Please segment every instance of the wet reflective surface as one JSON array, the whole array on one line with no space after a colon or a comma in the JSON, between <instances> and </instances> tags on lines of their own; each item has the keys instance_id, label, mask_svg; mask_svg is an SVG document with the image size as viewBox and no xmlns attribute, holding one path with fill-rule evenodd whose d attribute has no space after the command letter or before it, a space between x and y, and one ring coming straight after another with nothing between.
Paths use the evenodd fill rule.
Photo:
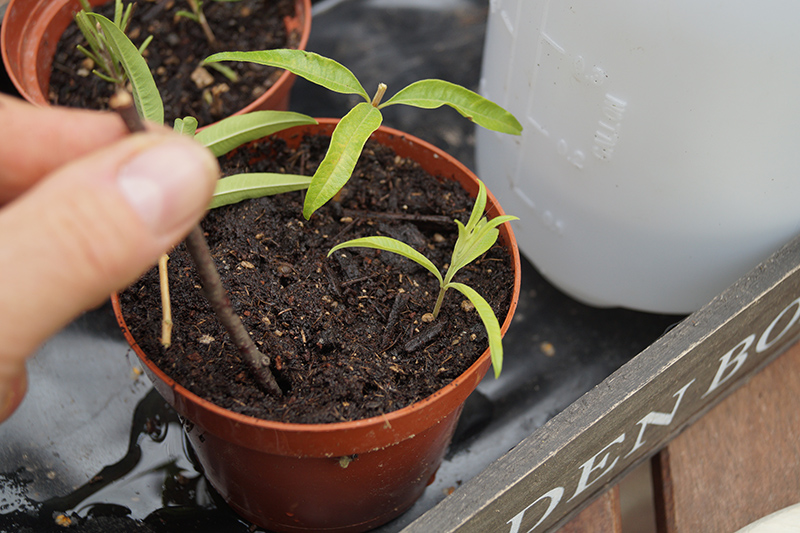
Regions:
<instances>
[{"instance_id":1,"label":"wet reflective surface","mask_svg":"<svg viewBox=\"0 0 800 533\"><path fill-rule=\"evenodd\" d=\"M177 416L151 388L136 358L122 338L108 304L81 317L45 345L29 363L30 391L18 412L0 427L0 532L106 531L227 533L265 531L239 519L215 494L193 463ZM433 484L407 513L377 531L397 532L486 467L656 339L681 318L610 309L595 309L579 304L555 290L524 260L522 295L515 320L504 341L506 353L503 375L497 380L489 376L469 399L450 451ZM310 49L345 63L369 89L384 81L392 94L410 81L434 76L477 89L488 0L326 0L316 3ZM472 125L450 109L430 111L388 108L385 123L433 142L473 167L474 134ZM341 116L352 102L346 96L332 95L301 80L294 87L292 110L319 116Z\"/></svg>"}]
</instances>

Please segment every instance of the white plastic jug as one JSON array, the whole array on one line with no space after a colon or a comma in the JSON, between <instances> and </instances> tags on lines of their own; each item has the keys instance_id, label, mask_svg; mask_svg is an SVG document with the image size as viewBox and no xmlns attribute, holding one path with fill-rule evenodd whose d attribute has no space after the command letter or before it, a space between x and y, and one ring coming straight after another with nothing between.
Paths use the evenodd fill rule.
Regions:
<instances>
[{"instance_id":1,"label":"white plastic jug","mask_svg":"<svg viewBox=\"0 0 800 533\"><path fill-rule=\"evenodd\" d=\"M800 232L800 2L772 0L491 0L480 92L515 114L525 128L521 138L497 134L478 128L476 159L478 173L508 212L521 218L514 228L522 251L545 277L568 294L587 303L667 313L686 313L696 310Z\"/></svg>"}]
</instances>

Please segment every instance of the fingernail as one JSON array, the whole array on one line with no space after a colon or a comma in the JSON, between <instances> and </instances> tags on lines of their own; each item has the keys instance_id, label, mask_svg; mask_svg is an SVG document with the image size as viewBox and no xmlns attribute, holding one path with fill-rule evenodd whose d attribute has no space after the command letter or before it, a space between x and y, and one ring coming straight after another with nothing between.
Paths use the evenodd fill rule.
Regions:
<instances>
[{"instance_id":1,"label":"fingernail","mask_svg":"<svg viewBox=\"0 0 800 533\"><path fill-rule=\"evenodd\" d=\"M120 189L128 202L155 234L165 234L182 224L188 218L196 216L204 210L208 203L210 191L218 175L217 162L210 153L200 145L188 140L172 139L146 149L139 153L121 167L117 178Z\"/></svg>"}]
</instances>

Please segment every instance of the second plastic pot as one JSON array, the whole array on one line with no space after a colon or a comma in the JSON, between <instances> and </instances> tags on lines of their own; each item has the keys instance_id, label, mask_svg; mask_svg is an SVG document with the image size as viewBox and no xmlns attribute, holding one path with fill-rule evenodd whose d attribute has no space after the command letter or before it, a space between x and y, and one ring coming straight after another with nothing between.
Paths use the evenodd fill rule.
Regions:
<instances>
[{"instance_id":1,"label":"second plastic pot","mask_svg":"<svg viewBox=\"0 0 800 533\"><path fill-rule=\"evenodd\" d=\"M49 105L48 92L53 59L59 39L81 7L78 0L11 0L8 5L3 23L0 27L0 52L10 79L23 98L34 104L42 106ZM268 90L236 114L262 109L288 110L289 94L296 77L288 71L284 71ZM311 0L295 0L295 16L286 18L285 22L288 33L296 32L300 33L299 49L305 49L310 32L311 20ZM92 6L101 5L110 0L89 0Z\"/></svg>"}]
</instances>

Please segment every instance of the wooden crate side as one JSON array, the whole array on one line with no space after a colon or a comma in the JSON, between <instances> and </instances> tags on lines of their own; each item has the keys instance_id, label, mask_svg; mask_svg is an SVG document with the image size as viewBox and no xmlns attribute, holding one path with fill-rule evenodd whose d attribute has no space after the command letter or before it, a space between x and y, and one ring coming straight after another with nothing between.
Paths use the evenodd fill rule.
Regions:
<instances>
[{"instance_id":1,"label":"wooden crate side","mask_svg":"<svg viewBox=\"0 0 800 533\"><path fill-rule=\"evenodd\" d=\"M800 344L795 344L792 348L673 440L659 456L658 464L662 494L659 531L665 533L684 531L735 531L764 516L800 501Z\"/></svg>"},{"instance_id":2,"label":"wooden crate side","mask_svg":"<svg viewBox=\"0 0 800 533\"><path fill-rule=\"evenodd\" d=\"M517 533L554 531L639 464L649 459L667 443L800 338L800 239L795 239L703 308L693 314L494 463L403 530L407 533L447 532L470 533L500 532Z\"/></svg>"}]
</instances>

